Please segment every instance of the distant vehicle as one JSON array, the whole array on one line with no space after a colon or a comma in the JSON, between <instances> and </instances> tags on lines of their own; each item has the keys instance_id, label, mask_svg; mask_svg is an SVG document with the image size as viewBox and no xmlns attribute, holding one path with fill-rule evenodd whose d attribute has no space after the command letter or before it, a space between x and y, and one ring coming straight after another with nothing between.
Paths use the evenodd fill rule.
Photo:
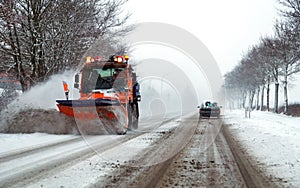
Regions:
<instances>
[{"instance_id":1,"label":"distant vehicle","mask_svg":"<svg viewBox=\"0 0 300 188\"><path fill-rule=\"evenodd\" d=\"M207 101L205 101L205 102L200 105L202 106L198 106L199 110L199 112L200 118L205 117L215 117L219 118L220 116L221 110L219 110L223 107L219 106L218 106L217 102Z\"/></svg>"}]
</instances>

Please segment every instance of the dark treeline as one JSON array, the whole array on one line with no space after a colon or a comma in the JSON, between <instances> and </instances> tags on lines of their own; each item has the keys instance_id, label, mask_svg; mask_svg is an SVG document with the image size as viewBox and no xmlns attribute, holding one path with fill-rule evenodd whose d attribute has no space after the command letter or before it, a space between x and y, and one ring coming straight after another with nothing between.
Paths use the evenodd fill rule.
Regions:
<instances>
[{"instance_id":1,"label":"dark treeline","mask_svg":"<svg viewBox=\"0 0 300 188\"><path fill-rule=\"evenodd\" d=\"M288 82L291 76L300 71L300 32L299 28L300 24L300 0L279 0L278 2L281 8L279 11L279 20L277 20L274 26L274 34L271 36L264 36L260 38L258 44L251 46L241 59L238 65L230 72L225 75L225 82L226 94L229 104L238 99L238 103L239 107L248 107L262 110L265 105L268 111L273 108L275 113L278 113L278 105L279 87L281 84L283 88L284 104L284 113L287 113L288 109ZM274 84L275 91L274 102L274 107L270 107L270 84ZM253 104L255 100L257 104Z\"/></svg>"}]
</instances>

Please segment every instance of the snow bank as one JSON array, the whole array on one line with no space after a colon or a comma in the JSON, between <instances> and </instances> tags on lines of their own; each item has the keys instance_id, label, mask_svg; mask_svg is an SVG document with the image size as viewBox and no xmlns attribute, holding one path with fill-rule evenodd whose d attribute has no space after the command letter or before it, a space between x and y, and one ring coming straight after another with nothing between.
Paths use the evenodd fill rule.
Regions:
<instances>
[{"instance_id":1,"label":"snow bank","mask_svg":"<svg viewBox=\"0 0 300 188\"><path fill-rule=\"evenodd\" d=\"M281 114L277 114L266 112L255 111L251 113L251 119L244 118L244 111L226 111L225 116L225 123L228 124L230 129L237 138L243 145L249 153L255 157L261 167L267 171L268 175L272 180L274 182L280 182L289 187L300 187L300 118L291 117Z\"/></svg>"},{"instance_id":2,"label":"snow bank","mask_svg":"<svg viewBox=\"0 0 300 188\"><path fill-rule=\"evenodd\" d=\"M33 88L29 91L22 94L18 98L11 102L5 110L1 112L0 117L0 132L25 133L35 132L62 133L71 133L73 128L66 128L65 125L74 121L70 119L62 116L58 111L56 105L56 99L65 99L62 81L66 81L69 85L70 91L78 92L78 90L73 90L73 83L74 71L68 71L62 74L54 75L46 82L41 83ZM70 98L79 96L70 92Z\"/></svg>"}]
</instances>

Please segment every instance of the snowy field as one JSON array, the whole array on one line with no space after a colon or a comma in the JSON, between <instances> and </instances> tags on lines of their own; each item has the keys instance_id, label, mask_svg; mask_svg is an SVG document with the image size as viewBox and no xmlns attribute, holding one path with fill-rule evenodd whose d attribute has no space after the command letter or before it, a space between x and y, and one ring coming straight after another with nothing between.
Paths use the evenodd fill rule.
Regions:
<instances>
[{"instance_id":1,"label":"snowy field","mask_svg":"<svg viewBox=\"0 0 300 188\"><path fill-rule=\"evenodd\" d=\"M265 169L269 176L274 180L280 180L286 184L283 186L294 187L300 187L300 118L291 117L280 114L276 114L268 112L263 112L255 111L251 112L251 119L246 119L244 111L231 111L227 110L225 114L225 123L229 125L230 130L243 145L248 153L254 157L258 164L263 169Z\"/></svg>"}]
</instances>

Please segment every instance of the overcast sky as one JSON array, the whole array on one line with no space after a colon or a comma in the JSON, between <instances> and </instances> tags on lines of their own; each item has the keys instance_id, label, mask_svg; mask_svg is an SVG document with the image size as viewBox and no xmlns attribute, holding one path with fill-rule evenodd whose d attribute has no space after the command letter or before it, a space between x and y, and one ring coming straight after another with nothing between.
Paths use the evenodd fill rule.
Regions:
<instances>
[{"instance_id":1,"label":"overcast sky","mask_svg":"<svg viewBox=\"0 0 300 188\"><path fill-rule=\"evenodd\" d=\"M273 33L273 27L275 20L279 17L277 13L276 7L278 8L277 0L228 0L226 1L220 0L148 0L130 0L126 5L126 10L132 14L131 23L150 22L161 22L175 25L188 31L202 41L208 48L215 58L223 74L230 71L237 63L241 58L242 53L246 51L250 45L256 44L259 40L260 36Z\"/></svg>"}]
</instances>

